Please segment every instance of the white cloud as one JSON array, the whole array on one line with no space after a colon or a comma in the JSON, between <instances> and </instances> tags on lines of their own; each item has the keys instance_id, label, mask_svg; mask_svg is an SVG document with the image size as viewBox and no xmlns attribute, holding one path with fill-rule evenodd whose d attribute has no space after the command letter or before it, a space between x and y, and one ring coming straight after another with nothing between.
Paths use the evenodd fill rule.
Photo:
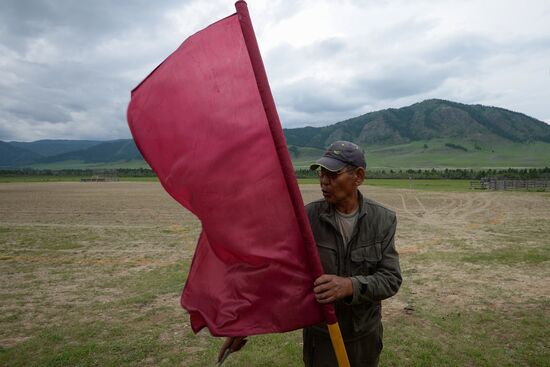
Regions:
<instances>
[{"instance_id":1,"label":"white cloud","mask_svg":"<svg viewBox=\"0 0 550 367\"><path fill-rule=\"evenodd\" d=\"M461 102L494 105L525 113L548 122L550 114L550 26L547 20L550 13L550 4L546 1L529 0L525 2L507 1L396 1L249 0L248 4L283 126L325 125L374 110L411 104L426 98L442 98ZM225 1L147 1L117 2L102 0L92 2L10 0L0 3L0 140L33 140L42 138L109 139L130 137L124 116L130 90L191 34L234 11L232 4Z\"/></svg>"}]
</instances>

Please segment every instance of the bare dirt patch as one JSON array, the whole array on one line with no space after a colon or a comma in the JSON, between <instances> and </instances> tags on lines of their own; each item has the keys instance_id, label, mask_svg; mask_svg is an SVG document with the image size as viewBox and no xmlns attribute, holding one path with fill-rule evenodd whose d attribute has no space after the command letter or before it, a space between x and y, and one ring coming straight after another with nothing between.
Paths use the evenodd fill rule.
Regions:
<instances>
[{"instance_id":1,"label":"bare dirt patch","mask_svg":"<svg viewBox=\"0 0 550 367\"><path fill-rule=\"evenodd\" d=\"M74 346L82 338L118 340L123 330L130 335L144 335L142 339L128 339L124 347L113 346L127 351L119 358L129 358L128 353L135 353L135 360L145 365L166 364L202 365L214 356L216 343L206 332L193 337L187 316L179 305L179 297L200 231L200 222L165 193L158 183L119 183L28 183L0 184L0 322L0 348L13 348L27 343L63 340L56 332L71 333ZM444 316L487 311L509 315L537 313L550 320L550 264L548 259L550 247L550 195L535 193L489 193L485 192L457 193L391 189L366 186L361 188L365 195L396 211L398 218L397 248L400 253L404 280L403 287L396 297L384 302L384 317L388 325L405 320L415 325L430 325L427 315L439 313ZM321 198L318 185L302 185L301 189L306 203ZM140 348L154 350L155 357L139 355ZM97 323L104 329L94 337L92 331ZM132 348L136 342L145 344Z\"/></svg>"},{"instance_id":2,"label":"bare dirt patch","mask_svg":"<svg viewBox=\"0 0 550 367\"><path fill-rule=\"evenodd\" d=\"M546 248L546 257L550 248L550 201L547 195L534 193L488 192L455 193L383 188L365 186L361 188L364 195L375 200L396 211L398 218L398 229L396 245L400 254L405 277L404 282L405 290L392 299L385 301L386 316L390 317L399 309L403 314L411 311L404 308L411 303L420 301L424 298L436 299L441 309L456 310L472 305L487 307L504 307L512 302L525 302L529 300L550 301L550 268L548 260L539 263L517 262L512 258L509 263L504 258L494 262L470 263L462 260L463 254L467 254L475 259L476 254L510 248L512 253L524 251L534 240L538 248ZM302 191L306 202L320 198L318 185L302 185ZM550 316L550 311L547 307L544 311Z\"/></svg>"},{"instance_id":3,"label":"bare dirt patch","mask_svg":"<svg viewBox=\"0 0 550 367\"><path fill-rule=\"evenodd\" d=\"M157 183L122 183L24 183L0 185L0 269L3 275L0 288L3 295L0 305L4 315L0 336L0 345L11 346L19 340L23 342L39 330L72 317L78 318L80 311L95 305L118 301L129 296L127 284L117 284L117 280L133 274L137 277L150 271L178 265L191 258L200 227L199 221L170 198ZM179 306L176 297L172 305ZM88 318L92 317L90 312L85 312Z\"/></svg>"}]
</instances>

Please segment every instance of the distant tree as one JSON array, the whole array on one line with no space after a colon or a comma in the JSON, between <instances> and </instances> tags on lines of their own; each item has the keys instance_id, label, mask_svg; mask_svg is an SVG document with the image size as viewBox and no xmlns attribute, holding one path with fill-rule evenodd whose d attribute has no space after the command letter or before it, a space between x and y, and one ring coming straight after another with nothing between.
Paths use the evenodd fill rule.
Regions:
<instances>
[{"instance_id":1,"label":"distant tree","mask_svg":"<svg viewBox=\"0 0 550 367\"><path fill-rule=\"evenodd\" d=\"M460 145L451 143L446 143L445 146L455 149L462 150L466 152L468 151L468 149Z\"/></svg>"}]
</instances>

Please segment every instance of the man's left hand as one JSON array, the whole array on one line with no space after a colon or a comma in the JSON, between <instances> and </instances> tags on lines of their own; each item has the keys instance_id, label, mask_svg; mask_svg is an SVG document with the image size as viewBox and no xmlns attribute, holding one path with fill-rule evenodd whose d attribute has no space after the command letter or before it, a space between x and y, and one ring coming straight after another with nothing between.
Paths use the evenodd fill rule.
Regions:
<instances>
[{"instance_id":1,"label":"man's left hand","mask_svg":"<svg viewBox=\"0 0 550 367\"><path fill-rule=\"evenodd\" d=\"M317 301L322 304L332 303L336 301L353 295L353 287L351 278L341 277L334 275L324 274L315 280L314 285L314 291Z\"/></svg>"}]
</instances>

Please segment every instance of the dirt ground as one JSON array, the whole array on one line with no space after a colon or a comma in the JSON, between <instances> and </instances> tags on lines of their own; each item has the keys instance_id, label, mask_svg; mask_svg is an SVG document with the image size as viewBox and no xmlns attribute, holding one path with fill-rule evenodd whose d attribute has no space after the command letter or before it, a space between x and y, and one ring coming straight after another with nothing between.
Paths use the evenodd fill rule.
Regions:
<instances>
[{"instance_id":1,"label":"dirt ground","mask_svg":"<svg viewBox=\"0 0 550 367\"><path fill-rule=\"evenodd\" d=\"M159 184L150 182L68 183L0 183L0 350L8 349L28 340L52 325L63 325L67 317L107 323L112 316L103 307L125 297L141 297L150 284L136 282L134 278L146 271L168 277L162 270L176 267L180 273L188 270L200 228L199 221L164 192ZM550 247L550 193L473 192L455 193L382 188L362 186L363 194L398 212L397 245L405 278L402 290L397 296L384 302L384 318L389 322L420 311L446 313L486 309L508 312L519 305L550 318L550 268L548 258ZM152 300L144 310L169 308L171 317L177 317L180 323L162 332L160 338L178 340L189 331L188 320L179 307L179 290L176 286L151 295ZM306 203L320 198L318 185L302 185L301 189ZM199 353L208 347L204 344L184 346L189 353ZM133 308L125 304L119 317L130 319ZM181 276L170 283L184 285ZM82 315L84 309L92 311Z\"/></svg>"},{"instance_id":2,"label":"dirt ground","mask_svg":"<svg viewBox=\"0 0 550 367\"><path fill-rule=\"evenodd\" d=\"M402 268L410 275L412 299L415 295L437 299L439 308L488 303L495 307L508 307L511 296L517 300L550 301L550 265L548 261L534 264L523 264L520 256L514 256L513 252L531 248L536 249L544 248L543 252L547 254L550 249L550 193L535 194L522 192L471 192L461 193L390 189L365 186L361 189L365 196L375 200L396 211L398 218L396 245L400 253ZM386 318L391 317L392 313L401 312L412 300L400 296L387 300L385 306ZM502 261L476 261L475 254L487 254L489 260L492 254L497 254L500 250L510 250L510 256ZM317 185L302 186L304 201L308 202L317 199ZM434 261L434 253L460 258L462 253L472 257L472 261ZM434 279L445 277L444 284L425 283L417 280ZM498 298L493 297L494 292L499 294ZM416 261L409 261L414 255Z\"/></svg>"}]
</instances>

